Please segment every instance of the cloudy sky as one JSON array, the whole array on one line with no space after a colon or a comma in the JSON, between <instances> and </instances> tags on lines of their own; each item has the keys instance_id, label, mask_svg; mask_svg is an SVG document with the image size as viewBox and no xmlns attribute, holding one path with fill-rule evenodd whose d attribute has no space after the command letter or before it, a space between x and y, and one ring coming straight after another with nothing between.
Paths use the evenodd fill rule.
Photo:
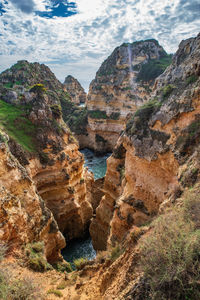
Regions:
<instances>
[{"instance_id":1,"label":"cloudy sky","mask_svg":"<svg viewBox=\"0 0 200 300\"><path fill-rule=\"evenodd\" d=\"M110 55L114 48L125 42L131 42L144 39L153 38L157 39L169 54L176 51L179 43L182 39L197 35L200 30L200 0L75 0L71 2L67 0L0 0L0 72L9 67L18 60L25 59L31 62L36 61L47 64L61 81L69 74L75 76L82 84L87 89L90 82L95 76L97 70L105 58Z\"/></svg>"}]
</instances>

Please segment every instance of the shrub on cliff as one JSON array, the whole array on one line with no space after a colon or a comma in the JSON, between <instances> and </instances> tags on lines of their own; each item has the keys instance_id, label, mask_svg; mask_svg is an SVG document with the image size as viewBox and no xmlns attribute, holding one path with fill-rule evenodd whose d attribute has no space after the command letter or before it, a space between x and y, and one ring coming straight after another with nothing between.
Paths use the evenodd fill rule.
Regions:
<instances>
[{"instance_id":1,"label":"shrub on cliff","mask_svg":"<svg viewBox=\"0 0 200 300\"><path fill-rule=\"evenodd\" d=\"M73 261L75 262L73 262L77 270L81 270L85 265L88 261L88 259L83 257L75 260Z\"/></svg>"},{"instance_id":2,"label":"shrub on cliff","mask_svg":"<svg viewBox=\"0 0 200 300\"><path fill-rule=\"evenodd\" d=\"M32 86L29 91L37 94L41 96L42 95L47 91L43 84L36 84Z\"/></svg>"},{"instance_id":3,"label":"shrub on cliff","mask_svg":"<svg viewBox=\"0 0 200 300\"><path fill-rule=\"evenodd\" d=\"M38 243L27 244L25 251L27 264L29 268L33 269L35 271L42 272L53 269L52 268L52 266L48 263L44 254L44 243L42 242L36 242Z\"/></svg>"},{"instance_id":4,"label":"shrub on cliff","mask_svg":"<svg viewBox=\"0 0 200 300\"><path fill-rule=\"evenodd\" d=\"M166 56L159 59L154 59L150 60L145 64L143 64L139 73L137 77L137 81L142 81L147 82L152 80L152 81L165 71L166 68L171 64L172 60L172 56L170 55L166 55Z\"/></svg>"},{"instance_id":5,"label":"shrub on cliff","mask_svg":"<svg viewBox=\"0 0 200 300\"><path fill-rule=\"evenodd\" d=\"M195 211L191 208L195 206L195 210L200 211L200 203L199 194L192 194L187 199L183 207L162 216L157 220L149 237L143 240L141 251L141 265L144 272L144 275L148 282L150 287L150 293L153 299L161 299L165 300L170 299L186 299L195 300L200 299L200 245L200 228L197 224L197 218L199 225L200 216L194 216Z\"/></svg>"}]
</instances>

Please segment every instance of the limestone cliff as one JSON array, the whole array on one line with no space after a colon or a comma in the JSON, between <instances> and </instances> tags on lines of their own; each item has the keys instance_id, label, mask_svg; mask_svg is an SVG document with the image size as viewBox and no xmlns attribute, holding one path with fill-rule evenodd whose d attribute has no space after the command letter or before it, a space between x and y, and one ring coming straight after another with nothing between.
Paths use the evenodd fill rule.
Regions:
<instances>
[{"instance_id":1,"label":"limestone cliff","mask_svg":"<svg viewBox=\"0 0 200 300\"><path fill-rule=\"evenodd\" d=\"M5 200L7 191L10 193L11 201L16 196L20 198L13 202L9 208L9 202L4 217L5 224L11 224L15 229L5 240L14 245L19 242L25 243L40 237L46 241L47 252L58 252L65 244L61 231L67 240L78 237L82 237L87 228L92 215L92 208L86 192L85 173L83 156L78 150L78 145L62 118L62 113L60 101L70 101L61 84L46 66L37 64L30 64L26 62L20 62L0 75L2 97L4 101L0 100L0 113L1 127L8 136L7 144L18 165L19 171L15 166L16 172L8 172L9 168L6 164L3 152L1 154L3 160L2 165L2 187L5 191ZM1 232L3 237L8 235L8 229L3 223ZM22 81L21 93L16 86L16 81L20 77ZM24 169L28 179L21 179L19 170ZM18 231L13 222L19 218L22 222ZM16 206L19 211L19 217L15 210L12 205ZM23 231L23 226L27 226L27 230ZM7 97L8 93L12 94L11 98ZM17 190L17 181L19 186L19 194ZM28 232L33 230L32 235ZM29 83L33 85L30 89ZM47 220L44 214L48 215ZM47 257L52 254L47 253Z\"/></svg>"},{"instance_id":2,"label":"limestone cliff","mask_svg":"<svg viewBox=\"0 0 200 300\"><path fill-rule=\"evenodd\" d=\"M0 191L1 195L0 210L0 242L9 245L9 250L18 250L24 244L30 243L41 240L45 242L45 252L46 256L49 261L54 261L59 258L60 249L62 249L65 245L65 241L63 236L59 230L56 222L50 210L46 206L43 199L39 195L35 185L27 171L11 153L7 144L8 136L1 132L0 153Z\"/></svg>"},{"instance_id":3,"label":"limestone cliff","mask_svg":"<svg viewBox=\"0 0 200 300\"><path fill-rule=\"evenodd\" d=\"M125 130L119 139L112 155L108 160L108 166L104 186L105 193L96 211L96 216L92 222L90 230L94 245L98 249L105 249L108 243L112 244L125 238L130 229L148 222L157 213L173 203L185 187L193 186L199 175L199 147L200 79L200 34L197 37L181 42L178 51L174 56L172 63L161 76L156 79L153 92L149 101L138 109L127 122Z\"/></svg>"},{"instance_id":4,"label":"limestone cliff","mask_svg":"<svg viewBox=\"0 0 200 300\"><path fill-rule=\"evenodd\" d=\"M72 102L76 104L78 104L85 103L86 101L87 95L84 90L80 83L79 83L77 79L70 75L69 75L65 78L64 85L64 86L71 97Z\"/></svg>"},{"instance_id":5,"label":"limestone cliff","mask_svg":"<svg viewBox=\"0 0 200 300\"><path fill-rule=\"evenodd\" d=\"M127 116L131 113L135 112L139 107L149 99L150 92L155 78L164 71L167 65L169 65L171 58L158 43L155 39L123 44L115 49L111 55L105 60L96 74L95 79L91 82L87 101L87 108L89 112L87 130L88 136L85 138L92 149L99 151L111 151L114 147L121 131L124 130ZM82 143L83 138L78 136Z\"/></svg>"}]
</instances>

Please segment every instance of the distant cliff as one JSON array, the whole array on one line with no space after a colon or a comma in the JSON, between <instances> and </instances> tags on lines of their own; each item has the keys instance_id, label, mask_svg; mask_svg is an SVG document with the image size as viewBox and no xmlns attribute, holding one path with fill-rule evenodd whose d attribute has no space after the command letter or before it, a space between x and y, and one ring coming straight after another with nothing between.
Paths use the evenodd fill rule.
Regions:
<instances>
[{"instance_id":1,"label":"distant cliff","mask_svg":"<svg viewBox=\"0 0 200 300\"><path fill-rule=\"evenodd\" d=\"M64 85L64 86L69 94L71 98L72 102L76 104L85 103L87 98L87 95L84 90L80 83L79 83L77 79L70 75L69 75L65 78Z\"/></svg>"}]
</instances>

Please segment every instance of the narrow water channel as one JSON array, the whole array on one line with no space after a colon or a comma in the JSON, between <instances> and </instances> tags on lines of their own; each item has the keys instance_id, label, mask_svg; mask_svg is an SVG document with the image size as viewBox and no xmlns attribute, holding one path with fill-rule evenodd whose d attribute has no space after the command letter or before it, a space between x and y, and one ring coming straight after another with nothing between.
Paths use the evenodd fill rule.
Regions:
<instances>
[{"instance_id":1,"label":"narrow water channel","mask_svg":"<svg viewBox=\"0 0 200 300\"><path fill-rule=\"evenodd\" d=\"M62 254L65 260L73 264L74 260L79 258L84 257L88 258L88 260L92 260L96 257L96 253L92 245L91 237L87 237L89 238L83 240L79 239L68 242L66 248L62 249ZM94 152L90 150L85 148L80 152L84 154L85 162L85 167L88 167L89 171L90 171L94 173L94 178L97 179L102 177L105 176L106 170L106 162L107 158L112 154L108 153L103 156L96 156Z\"/></svg>"}]
</instances>

